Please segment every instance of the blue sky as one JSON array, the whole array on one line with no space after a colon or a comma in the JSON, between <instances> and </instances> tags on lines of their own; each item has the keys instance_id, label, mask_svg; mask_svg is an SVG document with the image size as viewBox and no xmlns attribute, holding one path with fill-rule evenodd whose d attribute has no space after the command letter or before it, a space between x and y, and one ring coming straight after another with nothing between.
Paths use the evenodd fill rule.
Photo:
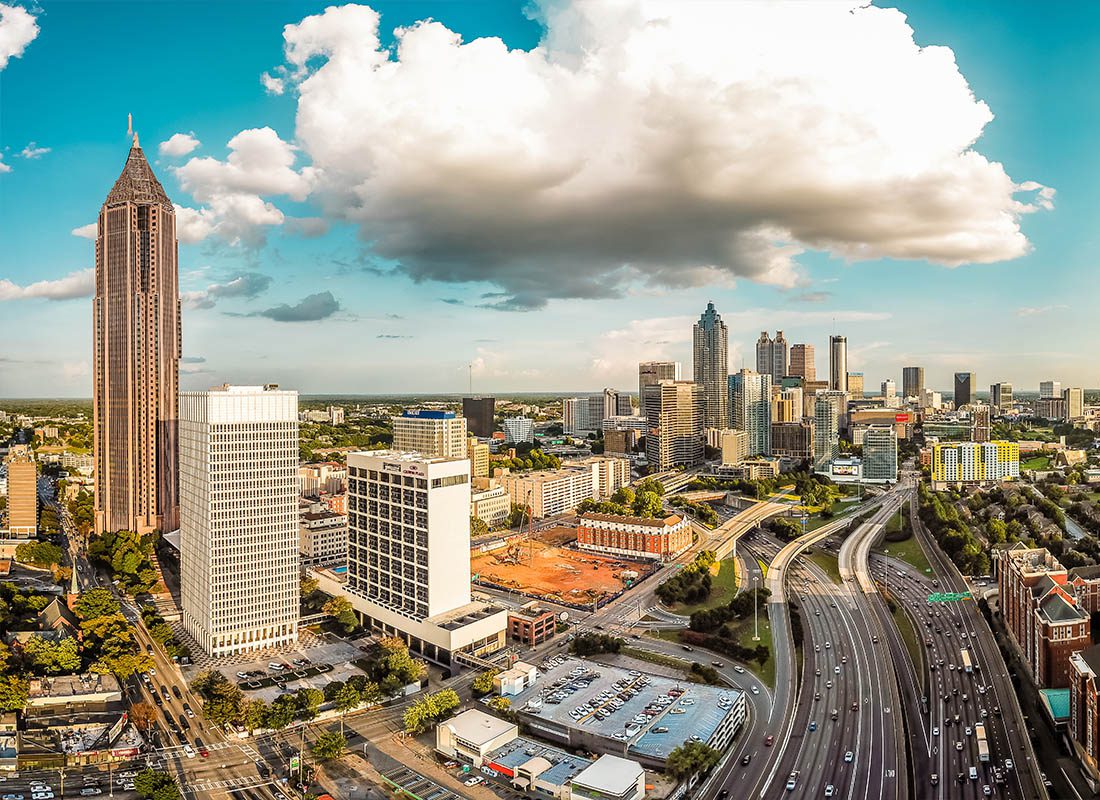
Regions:
<instances>
[{"instance_id":1,"label":"blue sky","mask_svg":"<svg viewBox=\"0 0 1100 800\"><path fill-rule=\"evenodd\" d=\"M516 2L372 2L373 10L304 2L204 3L0 2L0 396L85 396L89 393L90 303L86 270L93 266L93 242L72 232L91 223L126 158L126 114L180 214L186 389L231 382L275 382L307 392L465 391L470 363L477 391L578 390L635 386L638 359L677 358L690 370L690 325L712 299L731 328L731 370L753 362L752 343L764 328L817 345L820 371L831 331L848 335L851 365L873 386L910 364L925 365L930 383L946 389L953 370L973 370L980 385L1007 379L1026 391L1046 377L1089 387L1099 386L1095 357L1094 219L1098 101L1084 77L1097 73L1098 11L1089 4L900 3L901 14L800 3L762 13L746 4L547 4L527 12Z\"/></svg>"}]
</instances>

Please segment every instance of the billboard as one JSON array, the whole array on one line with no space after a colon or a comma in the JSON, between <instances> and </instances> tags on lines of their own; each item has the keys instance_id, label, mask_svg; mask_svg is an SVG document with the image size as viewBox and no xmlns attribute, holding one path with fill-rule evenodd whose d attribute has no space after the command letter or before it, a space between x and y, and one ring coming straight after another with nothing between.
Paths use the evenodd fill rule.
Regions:
<instances>
[{"instance_id":1,"label":"billboard","mask_svg":"<svg viewBox=\"0 0 1100 800\"><path fill-rule=\"evenodd\" d=\"M854 476L859 475L860 469L860 465L856 464L840 464L834 463L831 467L831 471L833 475Z\"/></svg>"}]
</instances>

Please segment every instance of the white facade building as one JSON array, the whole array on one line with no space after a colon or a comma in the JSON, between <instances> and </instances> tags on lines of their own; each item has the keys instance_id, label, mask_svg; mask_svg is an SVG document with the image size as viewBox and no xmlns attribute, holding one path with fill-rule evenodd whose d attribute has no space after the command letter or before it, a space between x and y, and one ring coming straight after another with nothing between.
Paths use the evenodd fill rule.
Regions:
<instances>
[{"instance_id":1,"label":"white facade building","mask_svg":"<svg viewBox=\"0 0 1100 800\"><path fill-rule=\"evenodd\" d=\"M748 454L752 456L770 454L771 398L772 378L770 374L763 374L744 369L730 375L728 381L729 393L730 427L746 432Z\"/></svg>"},{"instance_id":2,"label":"white facade building","mask_svg":"<svg viewBox=\"0 0 1100 800\"><path fill-rule=\"evenodd\" d=\"M881 383L880 391L883 405L889 408L897 407L900 403L897 393L897 387L895 381L891 379L887 379Z\"/></svg>"},{"instance_id":3,"label":"white facade building","mask_svg":"<svg viewBox=\"0 0 1100 800\"><path fill-rule=\"evenodd\" d=\"M864 481L869 483L880 482L893 483L897 481L898 457L897 435L894 427L889 425L873 425L866 429L863 436L862 476Z\"/></svg>"},{"instance_id":4,"label":"white facade building","mask_svg":"<svg viewBox=\"0 0 1100 800\"><path fill-rule=\"evenodd\" d=\"M272 386L225 386L206 392L180 392L180 410L181 602L183 625L206 653L216 656L231 655L296 642L298 633L299 603L298 432L297 393Z\"/></svg>"},{"instance_id":5,"label":"white facade building","mask_svg":"<svg viewBox=\"0 0 1100 800\"><path fill-rule=\"evenodd\" d=\"M348 541L347 516L330 511L321 503L314 503L300 513L299 526L299 552L303 566L340 566L346 564Z\"/></svg>"},{"instance_id":6,"label":"white facade building","mask_svg":"<svg viewBox=\"0 0 1100 800\"><path fill-rule=\"evenodd\" d=\"M467 425L466 418L453 412L418 409L408 409L400 416L393 418L393 449L402 452L415 452L429 457L450 458L464 458L467 454Z\"/></svg>"},{"instance_id":7,"label":"white facade building","mask_svg":"<svg viewBox=\"0 0 1100 800\"><path fill-rule=\"evenodd\" d=\"M533 420L523 416L516 416L503 419L502 424L506 442L512 443L533 442Z\"/></svg>"},{"instance_id":8,"label":"white facade building","mask_svg":"<svg viewBox=\"0 0 1100 800\"><path fill-rule=\"evenodd\" d=\"M839 456L839 427L840 405L845 393L832 391L819 391L815 397L814 464L815 471L825 470L833 459Z\"/></svg>"},{"instance_id":9,"label":"white facade building","mask_svg":"<svg viewBox=\"0 0 1100 800\"><path fill-rule=\"evenodd\" d=\"M385 634L403 637L412 651L449 666L457 650L483 655L504 647L507 611L471 599L470 534L471 485L467 458L434 458L389 450L349 453L349 542L346 581L323 571L316 573L323 591L345 595L366 624Z\"/></svg>"}]
</instances>

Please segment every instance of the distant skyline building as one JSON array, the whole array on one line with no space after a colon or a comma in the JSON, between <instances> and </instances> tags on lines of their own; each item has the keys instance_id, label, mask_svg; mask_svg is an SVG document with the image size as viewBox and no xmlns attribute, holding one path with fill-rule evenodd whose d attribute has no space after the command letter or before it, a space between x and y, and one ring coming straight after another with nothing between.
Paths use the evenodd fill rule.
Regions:
<instances>
[{"instance_id":1,"label":"distant skyline building","mask_svg":"<svg viewBox=\"0 0 1100 800\"><path fill-rule=\"evenodd\" d=\"M771 375L772 384L778 386L782 380L788 374L788 343L784 336L783 331L777 331L774 339L770 338L767 331L762 331L756 345L756 373Z\"/></svg>"},{"instance_id":2,"label":"distant skyline building","mask_svg":"<svg viewBox=\"0 0 1100 800\"><path fill-rule=\"evenodd\" d=\"M1059 398L1062 394L1062 387L1060 381L1049 380L1039 382L1039 395L1040 399Z\"/></svg>"},{"instance_id":3,"label":"distant skyline building","mask_svg":"<svg viewBox=\"0 0 1100 800\"><path fill-rule=\"evenodd\" d=\"M1062 398L1065 403L1065 410L1067 419L1076 419L1084 416L1084 397L1082 388L1074 387L1063 389Z\"/></svg>"},{"instance_id":4,"label":"distant skyline building","mask_svg":"<svg viewBox=\"0 0 1100 800\"><path fill-rule=\"evenodd\" d=\"M299 561L298 394L273 386L225 386L207 391L180 393L180 478L181 484L180 579L183 626L209 656L225 656L296 643L298 634L299 604Z\"/></svg>"},{"instance_id":5,"label":"distant skyline building","mask_svg":"<svg viewBox=\"0 0 1100 800\"><path fill-rule=\"evenodd\" d=\"M490 438L495 429L495 397L463 397L462 402L462 415L467 421L467 429L470 434L482 438Z\"/></svg>"},{"instance_id":6,"label":"distant skyline building","mask_svg":"<svg viewBox=\"0 0 1100 800\"><path fill-rule=\"evenodd\" d=\"M885 379L880 386L880 395L883 405L888 408L898 407L899 403L897 395L897 387L894 379Z\"/></svg>"},{"instance_id":7,"label":"distant skyline building","mask_svg":"<svg viewBox=\"0 0 1100 800\"><path fill-rule=\"evenodd\" d=\"M7 503L8 533L11 538L33 538L37 532L38 511L37 492L37 466L32 447L27 444L14 444L5 459L7 475Z\"/></svg>"},{"instance_id":8,"label":"distant skyline building","mask_svg":"<svg viewBox=\"0 0 1100 800\"><path fill-rule=\"evenodd\" d=\"M704 427L724 428L728 422L728 331L713 303L709 302L706 308L693 328L693 361L694 381L704 389Z\"/></svg>"},{"instance_id":9,"label":"distant skyline building","mask_svg":"<svg viewBox=\"0 0 1100 800\"><path fill-rule=\"evenodd\" d=\"M746 369L742 369L728 377L729 388L730 428L744 431L747 436L747 450L749 457L770 454L771 444L771 396L772 376Z\"/></svg>"},{"instance_id":10,"label":"distant skyline building","mask_svg":"<svg viewBox=\"0 0 1100 800\"><path fill-rule=\"evenodd\" d=\"M825 391L817 394L815 400L814 429L813 442L814 450L813 465L815 470L827 470L831 461L839 455L839 419L843 397L843 392Z\"/></svg>"},{"instance_id":11,"label":"distant skyline building","mask_svg":"<svg viewBox=\"0 0 1100 800\"><path fill-rule=\"evenodd\" d=\"M1012 406L1013 402L1013 387L1012 383L1004 382L1000 382L991 385L990 389L991 403L992 407L999 410L1003 410Z\"/></svg>"},{"instance_id":12,"label":"distant skyline building","mask_svg":"<svg viewBox=\"0 0 1100 800\"><path fill-rule=\"evenodd\" d=\"M533 442L533 420L524 416L508 417L502 420L502 427L505 434L505 442L513 444L527 442Z\"/></svg>"},{"instance_id":13,"label":"distant skyline building","mask_svg":"<svg viewBox=\"0 0 1100 800\"><path fill-rule=\"evenodd\" d=\"M851 399L864 399L864 374L861 372L847 372L847 390Z\"/></svg>"},{"instance_id":14,"label":"distant skyline building","mask_svg":"<svg viewBox=\"0 0 1100 800\"><path fill-rule=\"evenodd\" d=\"M790 351L788 373L789 375L801 377L808 382L816 381L815 347L811 344L799 343L791 346Z\"/></svg>"},{"instance_id":15,"label":"distant skyline building","mask_svg":"<svg viewBox=\"0 0 1100 800\"><path fill-rule=\"evenodd\" d=\"M845 336L831 335L829 342L829 365L830 369L829 388L834 391L847 392L847 341Z\"/></svg>"},{"instance_id":16,"label":"distant skyline building","mask_svg":"<svg viewBox=\"0 0 1100 800\"><path fill-rule=\"evenodd\" d=\"M773 422L771 426L771 455L780 458L787 459L796 464L805 461L812 461L814 457L814 424L808 420L797 422Z\"/></svg>"},{"instance_id":17,"label":"distant skyline building","mask_svg":"<svg viewBox=\"0 0 1100 800\"><path fill-rule=\"evenodd\" d=\"M173 204L152 171L135 135L124 169L107 196L98 217L95 253L95 294L93 302L93 414L95 469L95 532L130 530L140 534L173 531L179 527L178 381L182 342L178 282L176 222Z\"/></svg>"},{"instance_id":18,"label":"distant skyline building","mask_svg":"<svg viewBox=\"0 0 1100 800\"><path fill-rule=\"evenodd\" d=\"M894 427L889 425L872 425L863 433L862 478L867 482L880 482L893 483L897 481L898 461L897 433Z\"/></svg>"},{"instance_id":19,"label":"distant skyline building","mask_svg":"<svg viewBox=\"0 0 1100 800\"><path fill-rule=\"evenodd\" d=\"M956 372L954 375L954 394L953 398L956 410L963 407L976 401L976 378L974 373L970 372Z\"/></svg>"},{"instance_id":20,"label":"distant skyline building","mask_svg":"<svg viewBox=\"0 0 1100 800\"><path fill-rule=\"evenodd\" d=\"M908 366L903 368L902 373L902 394L904 398L919 398L925 387L925 374L924 367L918 366Z\"/></svg>"},{"instance_id":21,"label":"distant skyline building","mask_svg":"<svg viewBox=\"0 0 1100 800\"><path fill-rule=\"evenodd\" d=\"M677 361L650 361L639 363L639 402L646 386L654 385L662 380L682 381L681 363Z\"/></svg>"},{"instance_id":22,"label":"distant skyline building","mask_svg":"<svg viewBox=\"0 0 1100 800\"><path fill-rule=\"evenodd\" d=\"M991 437L991 407L983 404L971 404L969 407L969 412L971 416L971 439L975 442L982 443L990 441Z\"/></svg>"},{"instance_id":23,"label":"distant skyline building","mask_svg":"<svg viewBox=\"0 0 1100 800\"><path fill-rule=\"evenodd\" d=\"M429 457L458 458L466 456L468 447L467 436L467 419L463 416L457 416L454 412L423 409L406 409L401 415L392 418L393 434L392 449L405 452L416 452Z\"/></svg>"},{"instance_id":24,"label":"distant skyline building","mask_svg":"<svg viewBox=\"0 0 1100 800\"><path fill-rule=\"evenodd\" d=\"M645 440L647 461L659 471L675 466L693 467L702 464L704 459L704 441L703 437L706 402L703 388L699 383L684 381L662 381L657 384L646 387L642 403L648 426Z\"/></svg>"}]
</instances>

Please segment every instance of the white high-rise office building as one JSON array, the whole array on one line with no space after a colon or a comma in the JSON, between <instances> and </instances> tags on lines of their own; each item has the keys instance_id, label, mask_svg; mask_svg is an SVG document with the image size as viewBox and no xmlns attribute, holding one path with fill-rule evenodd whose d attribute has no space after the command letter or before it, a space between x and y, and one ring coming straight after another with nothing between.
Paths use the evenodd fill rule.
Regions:
<instances>
[{"instance_id":1,"label":"white high-rise office building","mask_svg":"<svg viewBox=\"0 0 1100 800\"><path fill-rule=\"evenodd\" d=\"M467 450L467 419L452 412L421 409L408 409L400 416L392 418L393 430L393 449L408 452L416 452L424 455L445 458L458 458L465 457Z\"/></svg>"},{"instance_id":2,"label":"white high-rise office building","mask_svg":"<svg viewBox=\"0 0 1100 800\"><path fill-rule=\"evenodd\" d=\"M728 423L728 330L711 301L693 328L693 366L694 382L703 387L704 397L704 427L724 428Z\"/></svg>"},{"instance_id":3,"label":"white high-rise office building","mask_svg":"<svg viewBox=\"0 0 1100 800\"><path fill-rule=\"evenodd\" d=\"M646 386L654 385L662 380L681 381L681 362L666 361L639 362L639 404Z\"/></svg>"},{"instance_id":4,"label":"white high-rise office building","mask_svg":"<svg viewBox=\"0 0 1100 800\"><path fill-rule=\"evenodd\" d=\"M232 655L295 642L298 634L299 596L298 429L297 392L280 390L275 386L225 386L205 392L180 392L181 605L184 626L208 655Z\"/></svg>"},{"instance_id":5,"label":"white high-rise office building","mask_svg":"<svg viewBox=\"0 0 1100 800\"><path fill-rule=\"evenodd\" d=\"M899 403L899 399L897 395L897 387L894 379L887 379L881 382L881 396L883 405L888 408L898 407Z\"/></svg>"},{"instance_id":6,"label":"white high-rise office building","mask_svg":"<svg viewBox=\"0 0 1100 800\"><path fill-rule=\"evenodd\" d=\"M741 370L729 376L729 392L730 428L744 431L747 435L747 451L750 456L770 454L771 406L771 396L772 378L771 374L763 374L746 369Z\"/></svg>"}]
</instances>

